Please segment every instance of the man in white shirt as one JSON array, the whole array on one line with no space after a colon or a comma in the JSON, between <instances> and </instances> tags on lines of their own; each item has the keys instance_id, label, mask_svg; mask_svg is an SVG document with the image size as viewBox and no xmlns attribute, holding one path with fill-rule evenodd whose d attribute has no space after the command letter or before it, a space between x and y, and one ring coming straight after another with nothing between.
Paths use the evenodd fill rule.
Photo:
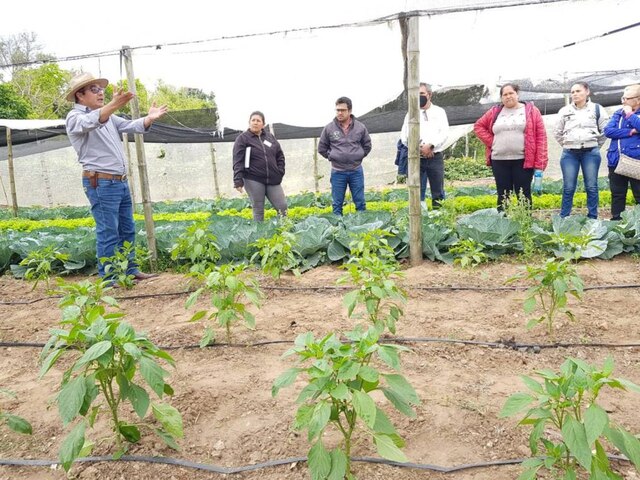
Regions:
<instances>
[{"instance_id":1,"label":"man in white shirt","mask_svg":"<svg viewBox=\"0 0 640 480\"><path fill-rule=\"evenodd\" d=\"M444 163L443 152L448 134L449 125L446 113L444 109L435 105L431 102L432 90L429 84L422 82L420 88L420 182L421 201L425 201L427 178L431 189L432 206L437 209L440 205L440 201L444 199ZM401 140L403 144L408 146L408 113L404 121L401 133Z\"/></svg>"}]
</instances>

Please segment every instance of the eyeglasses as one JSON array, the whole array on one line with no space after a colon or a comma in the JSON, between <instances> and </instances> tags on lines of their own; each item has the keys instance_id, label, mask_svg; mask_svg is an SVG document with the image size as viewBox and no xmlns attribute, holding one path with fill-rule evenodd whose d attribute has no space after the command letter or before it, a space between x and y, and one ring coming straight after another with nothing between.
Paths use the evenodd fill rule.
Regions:
<instances>
[{"instance_id":1,"label":"eyeglasses","mask_svg":"<svg viewBox=\"0 0 640 480\"><path fill-rule=\"evenodd\" d=\"M336 112L348 112L348 109L344 108L336 108Z\"/></svg>"},{"instance_id":2,"label":"eyeglasses","mask_svg":"<svg viewBox=\"0 0 640 480\"><path fill-rule=\"evenodd\" d=\"M105 90L105 88L95 86L91 86L87 88L94 94L98 94L104 92Z\"/></svg>"},{"instance_id":3,"label":"eyeglasses","mask_svg":"<svg viewBox=\"0 0 640 480\"><path fill-rule=\"evenodd\" d=\"M623 102L627 100L630 100L638 98L640 98L640 96L628 97L626 97L622 96L621 99L622 103Z\"/></svg>"}]
</instances>

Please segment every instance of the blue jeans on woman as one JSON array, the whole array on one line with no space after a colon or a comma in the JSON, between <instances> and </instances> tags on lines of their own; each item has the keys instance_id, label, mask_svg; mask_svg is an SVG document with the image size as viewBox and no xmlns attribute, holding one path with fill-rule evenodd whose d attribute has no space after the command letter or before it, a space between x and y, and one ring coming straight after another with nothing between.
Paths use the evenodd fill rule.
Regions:
<instances>
[{"instance_id":1,"label":"blue jeans on woman","mask_svg":"<svg viewBox=\"0 0 640 480\"><path fill-rule=\"evenodd\" d=\"M135 239L135 225L133 217L133 206L129 187L126 180L119 180L97 179L97 188L92 188L89 178L82 178L85 193L90 202L92 215L96 224L96 247L98 262L98 273L100 277L105 277L105 264L99 259L114 256L115 252L123 247L124 243L128 242L133 246ZM138 267L134 260L134 250L130 253L127 274L134 275L139 272Z\"/></svg>"},{"instance_id":2,"label":"blue jeans on woman","mask_svg":"<svg viewBox=\"0 0 640 480\"><path fill-rule=\"evenodd\" d=\"M366 210L364 177L363 169L361 165L356 170L344 171L340 171L332 170L330 180L332 188L332 201L333 213L342 217L343 211L343 207L347 186L349 187L357 211L362 211Z\"/></svg>"},{"instance_id":3,"label":"blue jeans on woman","mask_svg":"<svg viewBox=\"0 0 640 480\"><path fill-rule=\"evenodd\" d=\"M582 170L587 200L588 217L596 220L599 200L598 179L598 173L601 161L600 147L592 147L594 148L574 149L564 149L561 156L560 163L563 176L563 192L560 216L565 217L570 215L572 209L574 196L576 190L578 173L581 168Z\"/></svg>"}]
</instances>

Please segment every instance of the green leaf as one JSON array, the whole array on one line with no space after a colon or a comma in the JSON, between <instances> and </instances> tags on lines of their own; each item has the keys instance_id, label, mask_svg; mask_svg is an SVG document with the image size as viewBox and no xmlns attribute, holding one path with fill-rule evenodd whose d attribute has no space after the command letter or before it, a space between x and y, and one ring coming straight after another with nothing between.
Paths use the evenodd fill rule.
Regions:
<instances>
[{"instance_id":1,"label":"green leaf","mask_svg":"<svg viewBox=\"0 0 640 480\"><path fill-rule=\"evenodd\" d=\"M324 402L319 402L314 409L313 414L308 426L308 435L309 441L313 441L313 439L320 435L323 430L326 426L330 418L331 414L331 407L328 403Z\"/></svg>"},{"instance_id":2,"label":"green leaf","mask_svg":"<svg viewBox=\"0 0 640 480\"><path fill-rule=\"evenodd\" d=\"M591 404L587 409L584 416L584 423L587 443L591 445L598 439L603 432L605 427L609 422L608 416L605 410L595 404Z\"/></svg>"},{"instance_id":3,"label":"green leaf","mask_svg":"<svg viewBox=\"0 0 640 480\"><path fill-rule=\"evenodd\" d=\"M337 379L340 381L351 380L355 379L357 375L360 368L360 364L351 361L347 361L338 371Z\"/></svg>"},{"instance_id":4,"label":"green leaf","mask_svg":"<svg viewBox=\"0 0 640 480\"><path fill-rule=\"evenodd\" d=\"M142 353L138 346L133 343L129 342L128 342L123 345L123 349L136 360L140 360Z\"/></svg>"},{"instance_id":5,"label":"green leaf","mask_svg":"<svg viewBox=\"0 0 640 480\"><path fill-rule=\"evenodd\" d=\"M100 357L107 352L112 348L112 344L109 340L105 340L97 343L90 347L78 361L75 366L77 368L96 359Z\"/></svg>"},{"instance_id":6,"label":"green leaf","mask_svg":"<svg viewBox=\"0 0 640 480\"><path fill-rule=\"evenodd\" d=\"M382 434L374 434L374 441L376 445L378 453L384 458L394 461L404 463L408 462L408 460L404 453L398 448L390 437L386 435Z\"/></svg>"},{"instance_id":7,"label":"green leaf","mask_svg":"<svg viewBox=\"0 0 640 480\"><path fill-rule=\"evenodd\" d=\"M374 400L366 393L357 390L352 392L354 408L357 414L370 428L374 428L376 417L376 406Z\"/></svg>"},{"instance_id":8,"label":"green leaf","mask_svg":"<svg viewBox=\"0 0 640 480\"><path fill-rule=\"evenodd\" d=\"M75 426L62 443L60 448L59 455L60 462L61 462L64 469L68 472L72 464L77 458L84 445L85 439L85 430L86 426L84 420Z\"/></svg>"},{"instance_id":9,"label":"green leaf","mask_svg":"<svg viewBox=\"0 0 640 480\"><path fill-rule=\"evenodd\" d=\"M141 357L139 362L140 366L140 373L152 390L161 398L162 398L164 387L164 376L166 372L153 360L147 357Z\"/></svg>"},{"instance_id":10,"label":"green leaf","mask_svg":"<svg viewBox=\"0 0 640 480\"><path fill-rule=\"evenodd\" d=\"M510 396L500 412L498 416L502 418L512 416L516 414L527 407L536 399L527 393L519 392Z\"/></svg>"},{"instance_id":11,"label":"green leaf","mask_svg":"<svg viewBox=\"0 0 640 480\"><path fill-rule=\"evenodd\" d=\"M168 433L174 437L179 438L183 438L183 425L182 418L177 409L167 404L152 404L152 410L154 415Z\"/></svg>"},{"instance_id":12,"label":"green leaf","mask_svg":"<svg viewBox=\"0 0 640 480\"><path fill-rule=\"evenodd\" d=\"M345 478L347 465L347 459L345 453L341 450L336 448L330 452L331 469L329 474L326 480L342 480Z\"/></svg>"},{"instance_id":13,"label":"green leaf","mask_svg":"<svg viewBox=\"0 0 640 480\"><path fill-rule=\"evenodd\" d=\"M534 296L526 298L523 304L523 308L525 313L528 314L532 313L535 309L536 305L536 300Z\"/></svg>"},{"instance_id":14,"label":"green leaf","mask_svg":"<svg viewBox=\"0 0 640 480\"><path fill-rule=\"evenodd\" d=\"M385 413L380 409L376 407L376 412L375 423L373 429L376 433L380 433L388 435L392 435L396 434L395 428Z\"/></svg>"},{"instance_id":15,"label":"green leaf","mask_svg":"<svg viewBox=\"0 0 640 480\"><path fill-rule=\"evenodd\" d=\"M62 389L57 398L59 413L64 425L68 425L78 414L83 404L86 391L85 377L79 376L68 382Z\"/></svg>"},{"instance_id":16,"label":"green leaf","mask_svg":"<svg viewBox=\"0 0 640 480\"><path fill-rule=\"evenodd\" d=\"M390 367L398 371L400 370L401 366L399 358L398 351L394 346L386 345L381 345L378 350L378 354L381 360Z\"/></svg>"},{"instance_id":17,"label":"green leaf","mask_svg":"<svg viewBox=\"0 0 640 480\"><path fill-rule=\"evenodd\" d=\"M201 310L203 311L199 311L194 314L189 321L191 322L195 322L200 320L207 315L208 312L205 310Z\"/></svg>"},{"instance_id":18,"label":"green leaf","mask_svg":"<svg viewBox=\"0 0 640 480\"><path fill-rule=\"evenodd\" d=\"M591 456L591 449L586 436L584 425L579 422L572 417L567 416L562 428L562 433L563 439L571 453L586 470L590 470L592 457Z\"/></svg>"},{"instance_id":19,"label":"green leaf","mask_svg":"<svg viewBox=\"0 0 640 480\"><path fill-rule=\"evenodd\" d=\"M136 443L141 439L141 434L137 426L133 425L125 424L121 422L119 426L118 425L118 430L127 441L131 443Z\"/></svg>"},{"instance_id":20,"label":"green leaf","mask_svg":"<svg viewBox=\"0 0 640 480\"><path fill-rule=\"evenodd\" d=\"M279 376L274 382L272 388L272 396L274 397L278 394L279 390L293 384L301 370L302 369L296 368L291 368L286 371Z\"/></svg>"},{"instance_id":21,"label":"green leaf","mask_svg":"<svg viewBox=\"0 0 640 480\"><path fill-rule=\"evenodd\" d=\"M359 370L358 375L362 379L367 382L374 383L379 380L379 372L374 368L370 366L366 365L362 365Z\"/></svg>"},{"instance_id":22,"label":"green leaf","mask_svg":"<svg viewBox=\"0 0 640 480\"><path fill-rule=\"evenodd\" d=\"M396 392L392 390L383 387L381 389L386 398L393 404L396 409L407 416L411 418L415 418L416 414L410 404L402 397L396 394Z\"/></svg>"},{"instance_id":23,"label":"green leaf","mask_svg":"<svg viewBox=\"0 0 640 480\"><path fill-rule=\"evenodd\" d=\"M325 480L331 470L331 457L325 448L321 440L319 440L310 448L308 455L308 463L312 480Z\"/></svg>"},{"instance_id":24,"label":"green leaf","mask_svg":"<svg viewBox=\"0 0 640 480\"><path fill-rule=\"evenodd\" d=\"M403 376L398 374L384 374L383 377L386 381L387 387L403 398L408 403L412 405L420 405L420 400L417 394L413 388Z\"/></svg>"},{"instance_id":25,"label":"green leaf","mask_svg":"<svg viewBox=\"0 0 640 480\"><path fill-rule=\"evenodd\" d=\"M6 421L9 428L14 431L18 433L27 434L32 434L32 427L30 423L25 419L19 416L14 415L10 414L0 414L0 421L4 417Z\"/></svg>"},{"instance_id":26,"label":"green leaf","mask_svg":"<svg viewBox=\"0 0 640 480\"><path fill-rule=\"evenodd\" d=\"M128 398L134 409L136 413L140 419L144 418L148 409L150 401L149 395L145 389L135 384L131 383L130 388L128 394Z\"/></svg>"},{"instance_id":27,"label":"green leaf","mask_svg":"<svg viewBox=\"0 0 640 480\"><path fill-rule=\"evenodd\" d=\"M155 428L154 430L155 432L165 443L167 445L171 448L177 451L181 450L179 446L176 442L173 436L160 428Z\"/></svg>"},{"instance_id":28,"label":"green leaf","mask_svg":"<svg viewBox=\"0 0 640 480\"><path fill-rule=\"evenodd\" d=\"M59 358L66 350L63 348L57 349L52 351L43 362L42 366L39 373L40 380L50 369L56 362Z\"/></svg>"}]
</instances>

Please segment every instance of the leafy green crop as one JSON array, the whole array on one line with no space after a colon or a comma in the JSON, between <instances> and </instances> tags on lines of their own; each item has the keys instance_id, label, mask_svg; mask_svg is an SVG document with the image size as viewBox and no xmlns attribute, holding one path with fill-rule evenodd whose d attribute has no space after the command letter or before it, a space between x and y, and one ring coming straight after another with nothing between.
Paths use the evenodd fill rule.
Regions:
<instances>
[{"instance_id":1,"label":"leafy green crop","mask_svg":"<svg viewBox=\"0 0 640 480\"><path fill-rule=\"evenodd\" d=\"M522 279L530 280L534 285L527 290L527 296L524 302L524 310L527 314L531 314L538 304L543 312L542 316L530 320L526 328L531 328L540 323L546 323L549 335L553 335L553 322L558 311L566 307L568 295L581 299L584 287L583 282L570 258L562 260L550 257L542 266L526 266L526 271L510 278L507 283ZM575 320L574 314L568 309L563 310L570 320Z\"/></svg>"},{"instance_id":2,"label":"leafy green crop","mask_svg":"<svg viewBox=\"0 0 640 480\"><path fill-rule=\"evenodd\" d=\"M99 260L104 266L105 277L123 288L130 289L134 287L136 283L133 275L127 273L135 255L135 250L133 245L129 242L125 240L123 247L115 251L113 256L100 258Z\"/></svg>"},{"instance_id":3,"label":"leafy green crop","mask_svg":"<svg viewBox=\"0 0 640 480\"><path fill-rule=\"evenodd\" d=\"M349 343L342 343L336 334L332 333L317 341L310 332L297 337L294 348L286 352L284 356L297 355L300 364L309 363L309 365L289 369L276 379L272 388L272 395L276 396L280 389L292 385L300 374L305 374L308 382L297 398L298 408L294 425L295 430L307 430L308 440L312 445L308 455L308 465L313 480L336 479L356 479L351 470L351 453L355 432L361 432L372 439L380 456L394 461L407 462L406 457L400 449L404 446L404 441L397 433L384 411L377 406L372 392L380 391L397 410L412 418L416 416L413 407L421 403L415 391L403 376L396 372L400 370L400 353L409 350L404 346L379 344L379 331L372 326L365 331L358 329L345 333ZM325 447L324 432L330 425L342 435L342 445L330 451ZM375 367L380 362L395 372L387 373Z\"/></svg>"},{"instance_id":4,"label":"leafy green crop","mask_svg":"<svg viewBox=\"0 0 640 480\"><path fill-rule=\"evenodd\" d=\"M226 330L227 343L231 343L231 326L239 320L244 319L246 326L251 329L255 329L255 317L247 308L244 302L248 301L255 306L260 306L262 295L255 279L243 279L242 275L248 267L243 264L235 265L226 264L219 266L215 266L204 280L204 285L190 295L186 302L186 308L192 307L200 295L205 291L209 292L212 305L215 309L210 313L206 310L195 312L190 321L197 321L207 316L207 320L217 320L218 324ZM210 344L214 339L214 332L210 325L207 325L199 346L204 347Z\"/></svg>"},{"instance_id":5,"label":"leafy green crop","mask_svg":"<svg viewBox=\"0 0 640 480\"><path fill-rule=\"evenodd\" d=\"M395 327L397 322L403 314L402 304L406 303L406 292L396 284L395 279L403 276L395 257L394 251L388 243L387 238L392 234L378 229L370 232L364 232L356 236L350 244L351 256L347 263L342 266L348 273L338 280L338 284L351 283L358 288L346 294L344 298L344 302L348 310L348 316L352 317L358 306L362 306L368 321L372 324L381 332L386 328L392 333L396 331Z\"/></svg>"},{"instance_id":6,"label":"leafy green crop","mask_svg":"<svg viewBox=\"0 0 640 480\"><path fill-rule=\"evenodd\" d=\"M278 232L269 238L261 238L251 245L259 250L252 255L250 262L254 262L259 259L262 270L277 280L284 271L291 271L296 275L300 274L298 267L301 262L301 258L296 253L294 247L296 244L296 235L287 230L291 226L286 226L279 229Z\"/></svg>"},{"instance_id":7,"label":"leafy green crop","mask_svg":"<svg viewBox=\"0 0 640 480\"><path fill-rule=\"evenodd\" d=\"M49 290L49 281L52 273L57 272L64 271L64 262L69 259L69 254L63 254L56 250L54 246L47 247L29 252L28 256L20 262L20 265L26 267L24 274L24 279L31 281L35 281L32 290L34 290L40 281L45 281L47 290Z\"/></svg>"},{"instance_id":8,"label":"leafy green crop","mask_svg":"<svg viewBox=\"0 0 640 480\"><path fill-rule=\"evenodd\" d=\"M489 258L485 252L484 254L484 245L472 239L461 239L449 249L449 252L454 255L454 264L458 264L463 268L469 268L474 267L489 260Z\"/></svg>"},{"instance_id":9,"label":"leafy green crop","mask_svg":"<svg viewBox=\"0 0 640 480\"><path fill-rule=\"evenodd\" d=\"M0 425L6 423L8 428L18 433L27 434L32 434L32 426L27 420L22 417L4 412L0 409ZM15 394L11 391L6 389L0 388L0 393L10 397L15 398Z\"/></svg>"},{"instance_id":10,"label":"leafy green crop","mask_svg":"<svg viewBox=\"0 0 640 480\"><path fill-rule=\"evenodd\" d=\"M562 365L559 373L546 369L535 372L540 381L527 376L521 377L530 393L516 393L509 398L500 413L501 417L513 416L526 409L526 414L518 424L533 426L528 442L532 455L537 456L542 451L546 457L531 458L522 464L527 469L520 475L519 480L537 479L541 468L548 469L554 478L577 479L580 471L588 473L590 479L623 479L612 470L606 453L604 439L617 448L640 470L640 441L621 427L613 424L604 408L596 404L599 393L604 387L640 392L640 387L628 381L612 377L614 366L613 360L608 358L600 370L577 358L568 358Z\"/></svg>"},{"instance_id":11,"label":"leafy green crop","mask_svg":"<svg viewBox=\"0 0 640 480\"><path fill-rule=\"evenodd\" d=\"M59 303L63 316L61 327L50 330L52 335L42 351L40 377L44 375L63 358L70 357L69 365L62 375L61 389L56 398L60 416L65 427L76 421L75 425L61 445L59 456L65 470L69 470L73 462L80 456L89 454L94 444L85 439L86 427L93 427L100 413L107 412L110 417L113 436L117 449L114 456L118 458L126 452L128 447L126 442L135 443L139 441L142 427L152 429L171 448L178 449L175 439L183 436L182 419L178 411L167 403L151 403L148 391L140 384L143 380L160 399L165 395L173 395L173 389L165 380L169 373L157 363L161 359L174 366L174 360L168 353L160 349L122 320L123 313L108 313L105 307L117 307L117 301L107 295L109 289L106 282L99 280L94 283L60 284L60 290L66 294ZM160 426L155 427L125 419L121 409L125 402L129 403L139 418L143 420L150 407Z\"/></svg>"},{"instance_id":12,"label":"leafy green crop","mask_svg":"<svg viewBox=\"0 0 640 480\"><path fill-rule=\"evenodd\" d=\"M199 274L204 274L212 269L221 257L219 248L216 236L209 231L209 224L204 222L198 222L188 227L178 238L171 250L171 256L172 260L177 261L180 267L186 268L190 273Z\"/></svg>"}]
</instances>

